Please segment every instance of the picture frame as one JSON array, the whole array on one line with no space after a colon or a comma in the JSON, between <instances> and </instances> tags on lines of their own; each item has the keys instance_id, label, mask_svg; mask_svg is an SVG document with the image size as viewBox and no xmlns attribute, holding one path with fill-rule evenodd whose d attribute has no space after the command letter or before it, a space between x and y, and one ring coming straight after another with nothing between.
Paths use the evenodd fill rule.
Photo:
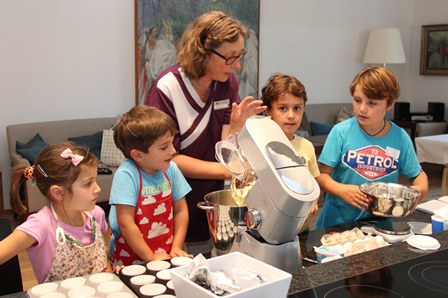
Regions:
<instances>
[{"instance_id":1,"label":"picture frame","mask_svg":"<svg viewBox=\"0 0 448 298\"><path fill-rule=\"evenodd\" d=\"M448 24L441 24L439 25L423 25L421 31L421 46L420 69L420 75L433 75L448 76Z\"/></svg>"},{"instance_id":2,"label":"picture frame","mask_svg":"<svg viewBox=\"0 0 448 298\"><path fill-rule=\"evenodd\" d=\"M239 83L239 94L241 98L248 96L258 97L259 71L259 48L258 44L259 30L260 0L252 0L239 1L231 0L191 0L187 1L173 0L134 0L135 12L135 105L142 104L150 86L159 73L168 67L176 63L176 45L186 27L198 16L208 11L216 10L221 11L243 22L249 29L250 33L245 42L247 53L241 61L241 71L234 71Z\"/></svg>"}]
</instances>

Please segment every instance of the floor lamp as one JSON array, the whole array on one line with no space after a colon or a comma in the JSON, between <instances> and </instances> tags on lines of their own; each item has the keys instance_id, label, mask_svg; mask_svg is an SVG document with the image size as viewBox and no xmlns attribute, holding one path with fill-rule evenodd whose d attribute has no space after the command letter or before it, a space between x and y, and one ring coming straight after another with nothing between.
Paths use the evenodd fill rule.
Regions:
<instances>
[{"instance_id":1,"label":"floor lamp","mask_svg":"<svg viewBox=\"0 0 448 298\"><path fill-rule=\"evenodd\" d=\"M366 64L381 64L385 67L387 63L388 64L401 64L406 62L401 36L400 32L398 28L380 28L371 30L366 49L363 61Z\"/></svg>"}]
</instances>

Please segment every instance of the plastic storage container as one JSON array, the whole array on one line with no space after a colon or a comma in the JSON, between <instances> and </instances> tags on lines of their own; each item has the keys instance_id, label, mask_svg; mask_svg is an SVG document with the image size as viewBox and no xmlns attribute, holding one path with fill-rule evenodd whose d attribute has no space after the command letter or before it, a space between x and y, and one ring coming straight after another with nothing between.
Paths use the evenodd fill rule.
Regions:
<instances>
[{"instance_id":1,"label":"plastic storage container","mask_svg":"<svg viewBox=\"0 0 448 298\"><path fill-rule=\"evenodd\" d=\"M233 252L228 254L208 259L208 264L211 271L223 270L227 272L231 272L232 268L236 267L245 268L260 274L266 282L250 288L248 288L232 294L223 296L227 298L251 298L255 297L260 298L286 297L292 278L291 274L286 272L239 252ZM219 297L210 291L187 279L185 275L188 266L182 266L170 270L171 275L174 286L176 297L181 298L209 298Z\"/></svg>"}]
</instances>

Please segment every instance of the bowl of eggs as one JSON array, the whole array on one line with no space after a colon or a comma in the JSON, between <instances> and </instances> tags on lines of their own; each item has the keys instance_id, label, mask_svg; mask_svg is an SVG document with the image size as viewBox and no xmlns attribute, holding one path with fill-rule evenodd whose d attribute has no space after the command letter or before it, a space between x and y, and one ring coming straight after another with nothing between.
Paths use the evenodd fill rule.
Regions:
<instances>
[{"instance_id":1,"label":"bowl of eggs","mask_svg":"<svg viewBox=\"0 0 448 298\"><path fill-rule=\"evenodd\" d=\"M419 190L395 183L373 182L368 183L365 183L360 186L360 190L370 198L370 204L368 209L373 215L384 217L403 217L408 215L413 209L415 201L419 196L420 194Z\"/></svg>"}]
</instances>

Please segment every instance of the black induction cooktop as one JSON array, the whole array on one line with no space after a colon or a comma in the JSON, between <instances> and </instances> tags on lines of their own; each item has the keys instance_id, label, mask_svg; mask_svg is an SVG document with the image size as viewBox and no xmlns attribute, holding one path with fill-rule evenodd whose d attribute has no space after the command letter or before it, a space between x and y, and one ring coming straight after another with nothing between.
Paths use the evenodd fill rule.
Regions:
<instances>
[{"instance_id":1,"label":"black induction cooktop","mask_svg":"<svg viewBox=\"0 0 448 298\"><path fill-rule=\"evenodd\" d=\"M448 249L428 254L386 267L371 271L366 273L323 285L289 296L290 297L323 297L328 298L361 297L365 298L372 297L423 297L427 298L448 297Z\"/></svg>"}]
</instances>

